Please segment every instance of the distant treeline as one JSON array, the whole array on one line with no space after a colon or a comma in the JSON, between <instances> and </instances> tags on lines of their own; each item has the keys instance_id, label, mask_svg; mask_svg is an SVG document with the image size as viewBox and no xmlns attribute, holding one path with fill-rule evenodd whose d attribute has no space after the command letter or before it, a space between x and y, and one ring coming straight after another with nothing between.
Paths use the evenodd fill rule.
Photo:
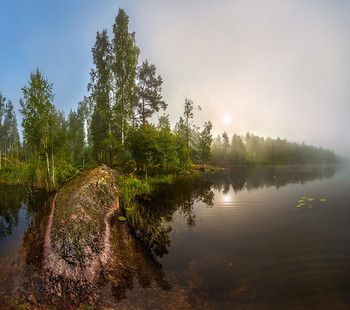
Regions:
<instances>
[{"instance_id":1,"label":"distant treeline","mask_svg":"<svg viewBox=\"0 0 350 310\"><path fill-rule=\"evenodd\" d=\"M249 133L244 136L234 134L230 139L226 132L214 138L212 145L212 163L217 164L251 165L258 164L284 165L297 164L333 164L342 162L342 159L333 152L333 151L304 144L288 142L287 140L278 138L276 139L262 137Z\"/></svg>"}]
</instances>

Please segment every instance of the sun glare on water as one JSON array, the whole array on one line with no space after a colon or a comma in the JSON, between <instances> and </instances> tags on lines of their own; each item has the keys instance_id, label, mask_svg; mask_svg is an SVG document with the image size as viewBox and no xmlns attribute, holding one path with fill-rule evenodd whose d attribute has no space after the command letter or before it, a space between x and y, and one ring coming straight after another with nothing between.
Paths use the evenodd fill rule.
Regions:
<instances>
[{"instance_id":1,"label":"sun glare on water","mask_svg":"<svg viewBox=\"0 0 350 310\"><path fill-rule=\"evenodd\" d=\"M232 119L232 117L228 114L224 114L222 118L222 120L224 124L228 124L231 123Z\"/></svg>"}]
</instances>

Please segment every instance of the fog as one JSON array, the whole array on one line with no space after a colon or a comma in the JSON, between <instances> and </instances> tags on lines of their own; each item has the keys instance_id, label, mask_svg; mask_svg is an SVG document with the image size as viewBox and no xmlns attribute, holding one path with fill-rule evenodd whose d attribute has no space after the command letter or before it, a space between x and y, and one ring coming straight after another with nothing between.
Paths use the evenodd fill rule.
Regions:
<instances>
[{"instance_id":1,"label":"fog","mask_svg":"<svg viewBox=\"0 0 350 310\"><path fill-rule=\"evenodd\" d=\"M350 126L348 119L350 107L350 43L349 39L350 19L350 4L345 1L296 0L292 1L277 0L199 1L192 0L182 1L133 1L78 1L73 5L66 1L59 4L59 10L43 6L41 1L32 1L42 10L38 12L23 10L24 1L14 1L11 12L16 12L14 5L21 9L23 20L18 25L10 17L2 21L1 30L2 47L0 89L4 95L16 103L21 95L20 90L29 78L29 74L38 66L54 85L57 107L66 111L76 108L77 101L85 96L91 65L91 48L94 43L96 32L106 28L110 31L119 7L123 8L130 17L130 29L136 33L137 43L141 50L140 61L146 59L157 65L157 71L163 78L163 93L173 126L182 112L182 106L186 95L203 108L194 115L198 126L211 119L215 135L226 131L229 135L249 132L263 136L276 137L333 149L341 155L350 156L349 132ZM37 25L32 32L26 31L25 26L30 17ZM10 4L0 3L0 17L8 13ZM46 10L58 18L41 20L39 16L47 14ZM14 35L22 39L25 34L26 46L21 39L9 41ZM23 28L24 34L19 34L19 26ZM9 47L17 53L10 54Z\"/></svg>"},{"instance_id":2,"label":"fog","mask_svg":"<svg viewBox=\"0 0 350 310\"><path fill-rule=\"evenodd\" d=\"M349 32L349 6L331 1L282 1L243 1L211 2L206 4L188 3L169 5L147 6L142 9L143 14L148 15L155 11L156 18L149 22L147 35L141 37L144 54L157 64L159 71L164 75L164 92L169 104L169 112L176 115L185 94L203 107L203 112L197 114L199 120L212 119L215 133L223 132L244 134L248 131L264 136L287 138L288 140L308 143L334 149L341 154L350 154L348 134L350 130L347 120L349 113ZM222 117L226 114L231 115L233 122L223 122Z\"/></svg>"}]
</instances>

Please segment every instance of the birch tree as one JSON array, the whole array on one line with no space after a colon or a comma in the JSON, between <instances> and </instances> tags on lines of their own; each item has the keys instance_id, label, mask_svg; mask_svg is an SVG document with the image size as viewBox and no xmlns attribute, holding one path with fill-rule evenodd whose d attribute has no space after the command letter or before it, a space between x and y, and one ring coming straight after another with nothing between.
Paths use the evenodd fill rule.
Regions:
<instances>
[{"instance_id":1,"label":"birch tree","mask_svg":"<svg viewBox=\"0 0 350 310\"><path fill-rule=\"evenodd\" d=\"M46 80L38 68L36 71L31 73L28 85L22 88L23 96L20 100L22 118L23 136L31 149L33 157L41 161L45 161L46 171L46 184L49 190L55 188L54 143L53 141L54 137L55 122L57 118L57 113L53 103L54 98L53 89L53 85Z\"/></svg>"}]
</instances>

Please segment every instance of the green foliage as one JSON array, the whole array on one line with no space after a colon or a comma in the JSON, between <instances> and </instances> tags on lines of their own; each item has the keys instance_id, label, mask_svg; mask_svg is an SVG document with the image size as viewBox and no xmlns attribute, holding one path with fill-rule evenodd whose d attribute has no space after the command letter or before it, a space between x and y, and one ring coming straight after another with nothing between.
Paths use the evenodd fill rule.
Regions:
<instances>
[{"instance_id":1,"label":"green foliage","mask_svg":"<svg viewBox=\"0 0 350 310\"><path fill-rule=\"evenodd\" d=\"M121 135L119 141L123 144L128 125L128 121L135 118L134 114L135 104L137 96L137 87L136 82L138 57L140 52L139 48L136 46L135 33L129 33L129 18L123 9L119 9L113 28L114 37L112 39L112 60L111 69L113 76L113 81L114 97L115 101L112 106L113 106L114 119L116 122L118 127L116 133Z\"/></svg>"},{"instance_id":2,"label":"green foliage","mask_svg":"<svg viewBox=\"0 0 350 310\"><path fill-rule=\"evenodd\" d=\"M171 217L171 211L164 210L161 212L157 212L146 207L139 203L136 203L132 211L128 211L126 215L128 223L140 238L141 237L146 244L148 244L149 248L153 250L157 253L162 253L161 249L165 246L170 243L168 235L170 228L166 219Z\"/></svg>"},{"instance_id":3,"label":"green foliage","mask_svg":"<svg viewBox=\"0 0 350 310\"><path fill-rule=\"evenodd\" d=\"M185 100L184 104L183 119L181 116L178 125L178 130L179 132L183 132L183 134L186 140L186 146L190 154L191 135L191 131L193 123L193 119L194 115L193 113L194 109L201 110L201 106L194 107L194 104L192 100L186 97Z\"/></svg>"},{"instance_id":4,"label":"green foliage","mask_svg":"<svg viewBox=\"0 0 350 310\"><path fill-rule=\"evenodd\" d=\"M153 125L145 124L147 125L142 125L139 129L130 131L127 138L127 144L130 148L132 156L135 160L137 167L139 171L147 176L148 172L158 165L160 162L160 156L159 133Z\"/></svg>"},{"instance_id":5,"label":"green foliage","mask_svg":"<svg viewBox=\"0 0 350 310\"><path fill-rule=\"evenodd\" d=\"M58 184L62 185L71 179L77 176L77 168L73 167L69 162L63 161L57 164L57 178Z\"/></svg>"},{"instance_id":6,"label":"green foliage","mask_svg":"<svg viewBox=\"0 0 350 310\"><path fill-rule=\"evenodd\" d=\"M24 137L26 140L34 150L39 152L43 150L47 151L49 147L48 144L49 137L52 130L52 120L55 110L53 103L54 95L52 91L53 86L42 75L38 68L36 71L31 73L28 85L22 88L23 94L23 99L19 100L22 107L20 111L23 117L22 124Z\"/></svg>"},{"instance_id":7,"label":"green foliage","mask_svg":"<svg viewBox=\"0 0 350 310\"><path fill-rule=\"evenodd\" d=\"M101 33L97 32L95 45L92 49L93 61L95 67L90 73L91 81L88 86L88 88L91 92L91 97L94 103L90 126L91 139L93 155L95 160L100 163L105 163L112 150L112 144L107 142L107 137L111 134L112 114L110 106L110 92L112 88L112 73L111 69L112 63L112 47L107 35L107 31L105 28Z\"/></svg>"},{"instance_id":8,"label":"green foliage","mask_svg":"<svg viewBox=\"0 0 350 310\"><path fill-rule=\"evenodd\" d=\"M152 191L160 184L170 184L174 182L175 178L176 177L172 174L167 174L163 175L158 175L150 177L147 180L147 182L149 186L151 191Z\"/></svg>"},{"instance_id":9,"label":"green foliage","mask_svg":"<svg viewBox=\"0 0 350 310\"><path fill-rule=\"evenodd\" d=\"M28 85L22 88L24 98L20 100L21 108L23 133L24 137L35 163L41 168L45 162L46 172L44 177L46 186L49 190L56 188L56 160L64 158L66 154L66 147L67 125L63 113L57 111L53 103L54 95L52 91L52 85L42 75L38 68L36 71L31 73Z\"/></svg>"},{"instance_id":10,"label":"green foliage","mask_svg":"<svg viewBox=\"0 0 350 310\"><path fill-rule=\"evenodd\" d=\"M84 106L84 102L78 102L78 108L76 112L71 110L68 116L67 133L67 142L70 161L78 163L82 161L83 159L85 148L85 133L84 129L85 119Z\"/></svg>"},{"instance_id":11,"label":"green foliage","mask_svg":"<svg viewBox=\"0 0 350 310\"><path fill-rule=\"evenodd\" d=\"M0 168L0 181L12 184L23 184L30 183L33 179L33 172L31 167L32 166L21 163L20 164L11 162L12 161L7 161L7 163Z\"/></svg>"},{"instance_id":12,"label":"green foliage","mask_svg":"<svg viewBox=\"0 0 350 310\"><path fill-rule=\"evenodd\" d=\"M164 116L159 119L158 130L159 136L158 141L159 145L160 153L161 168L167 172L171 171L173 172L178 171L181 163L177 147L177 138L175 134L171 132L169 123L168 116Z\"/></svg>"},{"instance_id":13,"label":"green foliage","mask_svg":"<svg viewBox=\"0 0 350 310\"><path fill-rule=\"evenodd\" d=\"M158 127L149 124L141 125L137 130L130 130L127 136L126 145L130 149L131 155L135 162L138 173L147 177L151 175L170 172L175 173L187 171L191 166L191 162L188 155L188 150L186 146L186 142L181 135L179 136L171 132L170 128L165 125L160 123Z\"/></svg>"},{"instance_id":14,"label":"green foliage","mask_svg":"<svg viewBox=\"0 0 350 310\"><path fill-rule=\"evenodd\" d=\"M212 123L209 121L204 124L204 127L200 135L198 149L199 147L199 162L203 164L204 163L209 161L209 160L212 156L211 150L212 138L211 129L212 131Z\"/></svg>"},{"instance_id":15,"label":"green foliage","mask_svg":"<svg viewBox=\"0 0 350 310\"><path fill-rule=\"evenodd\" d=\"M119 196L121 205L125 208L129 208L132 207L132 204L136 196L137 195L148 194L150 191L150 187L148 183L144 182L143 182L139 179L131 175L129 176L120 176L117 181L119 186Z\"/></svg>"},{"instance_id":16,"label":"green foliage","mask_svg":"<svg viewBox=\"0 0 350 310\"><path fill-rule=\"evenodd\" d=\"M215 164L234 164L239 165L243 164L254 165L258 164L263 165L269 164L276 165L303 164L332 164L341 162L341 159L335 155L332 151L303 144L293 143L284 140L259 137L249 133L244 136L233 135L230 145L228 142L228 135L224 133L221 140L220 136L214 139L212 146L212 151L213 155L212 162Z\"/></svg>"},{"instance_id":17,"label":"green foliage","mask_svg":"<svg viewBox=\"0 0 350 310\"><path fill-rule=\"evenodd\" d=\"M144 126L146 123L146 119L150 118L154 113L159 111L161 107L164 111L168 105L162 100L161 90L161 86L163 82L161 76L156 76L156 65L150 64L146 59L138 69L138 104L137 109Z\"/></svg>"},{"instance_id":18,"label":"green foliage","mask_svg":"<svg viewBox=\"0 0 350 310\"><path fill-rule=\"evenodd\" d=\"M190 157L190 152L188 148L187 147L186 141L187 140L183 139L183 136L181 132L180 133L176 133L175 144L177 155L179 159L178 171L182 173L187 172L188 172L192 164Z\"/></svg>"},{"instance_id":19,"label":"green foliage","mask_svg":"<svg viewBox=\"0 0 350 310\"><path fill-rule=\"evenodd\" d=\"M161 116L158 128L146 122L158 111L167 107L161 96L162 77L156 74L156 66L146 60L137 69L137 62L140 51L136 45L135 33L129 31L129 18L123 9L119 9L113 28L113 37L109 41L106 30L97 33L95 45L92 50L94 67L91 71L91 81L88 88L91 92L91 99L93 103L93 110L88 130L93 158L99 163L105 163L113 167L120 167L128 172L136 172L147 177L156 173L170 172L175 173L188 171L191 166L190 154L196 143L191 143L192 135L196 134L198 141L200 133L193 130L193 111L201 107L194 108L192 100L186 98L184 105L184 112L176 133L171 132L168 116ZM205 147L204 136L197 152L205 160L210 157L210 151ZM69 135L71 157L77 152L73 151L76 144ZM71 112L72 128L75 128L76 116ZM142 125L138 127L137 119L142 120Z\"/></svg>"},{"instance_id":20,"label":"green foliage","mask_svg":"<svg viewBox=\"0 0 350 310\"><path fill-rule=\"evenodd\" d=\"M16 115L13 110L13 106L11 101L2 96L0 91L0 169L4 165L6 165L7 159L14 160L15 158L18 163L19 157L19 152L20 144L19 135L17 127L17 122Z\"/></svg>"},{"instance_id":21,"label":"green foliage","mask_svg":"<svg viewBox=\"0 0 350 310\"><path fill-rule=\"evenodd\" d=\"M44 78L39 69L31 73L28 84L22 88L24 98L20 99L24 141L20 144L16 117L12 103L0 94L0 178L16 182L30 180L36 185L52 189L76 175L77 171L89 165L105 164L139 176L157 178L165 175L190 174L192 163L203 165L210 161L215 164L278 164L335 163L341 160L331 151L277 139L263 138L249 133L245 136L233 135L232 139L225 133L213 139L211 134L212 126L210 121L206 122L201 130L194 122L194 111L202 108L194 106L192 99L185 98L182 115L172 131L168 115L160 116L158 126L148 123L155 114L168 106L162 99L161 91L163 80L156 72L156 66L146 60L137 68L140 50L136 45L135 33L129 31L129 16L120 8L113 27L112 39L108 38L106 28L96 34L96 40L92 50L93 68L90 73L89 96L79 103L76 110L71 110L66 120L62 112L57 111L53 103L53 85ZM128 201L134 196L132 190L124 195ZM143 187L139 184L134 187L139 189Z\"/></svg>"},{"instance_id":22,"label":"green foliage","mask_svg":"<svg viewBox=\"0 0 350 310\"><path fill-rule=\"evenodd\" d=\"M231 146L229 155L229 159L234 162L240 165L245 163L246 157L246 151L245 146L243 142L241 137L236 134L234 134L231 140Z\"/></svg>"},{"instance_id":23,"label":"green foliage","mask_svg":"<svg viewBox=\"0 0 350 310\"><path fill-rule=\"evenodd\" d=\"M106 143L108 137L110 133L111 113L108 101L101 96L100 96L96 102L92 116L91 122L91 126L92 148L95 160L100 163L107 162L109 147L108 143Z\"/></svg>"}]
</instances>

